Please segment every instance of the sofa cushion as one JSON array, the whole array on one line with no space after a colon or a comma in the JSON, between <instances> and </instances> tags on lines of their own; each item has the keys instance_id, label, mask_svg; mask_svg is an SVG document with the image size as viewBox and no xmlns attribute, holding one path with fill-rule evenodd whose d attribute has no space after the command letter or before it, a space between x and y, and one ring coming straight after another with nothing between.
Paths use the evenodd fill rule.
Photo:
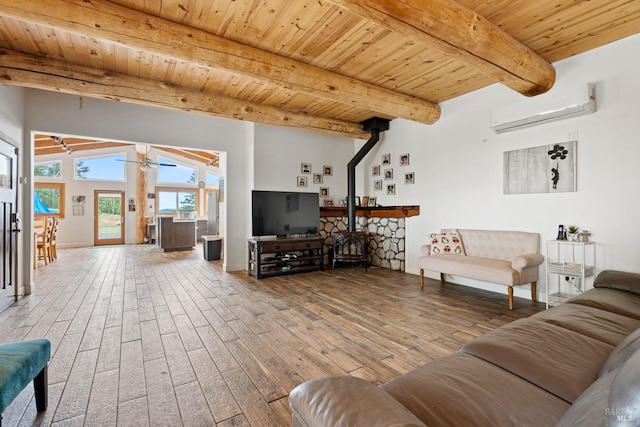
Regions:
<instances>
[{"instance_id":1,"label":"sofa cushion","mask_svg":"<svg viewBox=\"0 0 640 427\"><path fill-rule=\"evenodd\" d=\"M436 254L421 259L421 266L428 270L437 271L464 277L470 277L475 279L508 285L519 284L519 273L511 268L511 262L495 259L468 256L460 257L452 255Z\"/></svg>"},{"instance_id":2,"label":"sofa cushion","mask_svg":"<svg viewBox=\"0 0 640 427\"><path fill-rule=\"evenodd\" d=\"M612 384L608 402L609 406L608 416L609 426L621 426L637 425L640 421L640 351L636 351L623 365L616 374Z\"/></svg>"},{"instance_id":3,"label":"sofa cushion","mask_svg":"<svg viewBox=\"0 0 640 427\"><path fill-rule=\"evenodd\" d=\"M605 288L616 289L636 294L640 294L640 274L613 270L604 270L598 275L594 281L594 288Z\"/></svg>"},{"instance_id":4,"label":"sofa cushion","mask_svg":"<svg viewBox=\"0 0 640 427\"><path fill-rule=\"evenodd\" d=\"M498 259L511 262L515 255L535 254L540 253L540 235L536 233L525 232L521 231L493 230L457 229L465 245L465 253L469 256Z\"/></svg>"},{"instance_id":5,"label":"sofa cushion","mask_svg":"<svg viewBox=\"0 0 640 427\"><path fill-rule=\"evenodd\" d=\"M622 366L609 372L597 380L580 396L558 422L557 427L594 427L598 426L621 427L637 426L640 419L640 351L636 351Z\"/></svg>"},{"instance_id":6,"label":"sofa cushion","mask_svg":"<svg viewBox=\"0 0 640 427\"><path fill-rule=\"evenodd\" d=\"M618 290L600 287L589 290L570 299L567 303L584 305L597 308L637 319L640 319L640 295L627 292L622 292Z\"/></svg>"},{"instance_id":7,"label":"sofa cushion","mask_svg":"<svg viewBox=\"0 0 640 427\"><path fill-rule=\"evenodd\" d=\"M616 346L622 341L631 333L640 327L640 320L603 310L598 308L576 304L562 304L552 309L544 311L534 314L531 318L553 324L599 340L611 345Z\"/></svg>"},{"instance_id":8,"label":"sofa cushion","mask_svg":"<svg viewBox=\"0 0 640 427\"><path fill-rule=\"evenodd\" d=\"M431 254L465 255L463 243L458 233L452 232L441 232L439 233L433 233L430 235L431 247Z\"/></svg>"},{"instance_id":9,"label":"sofa cushion","mask_svg":"<svg viewBox=\"0 0 640 427\"><path fill-rule=\"evenodd\" d=\"M360 378L346 376L344 377L328 377L308 381L298 386L291 391L289 398L294 425L344 427L373 425L395 427L426 427L419 419L395 399L379 387Z\"/></svg>"},{"instance_id":10,"label":"sofa cushion","mask_svg":"<svg viewBox=\"0 0 640 427\"><path fill-rule=\"evenodd\" d=\"M636 352L640 351L640 329L637 329L620 342L608 357L599 374L601 376L605 375L609 372L619 368Z\"/></svg>"},{"instance_id":11,"label":"sofa cushion","mask_svg":"<svg viewBox=\"0 0 640 427\"><path fill-rule=\"evenodd\" d=\"M380 387L394 397L428 426L461 426L470 427L535 425L540 427L553 426L569 407L568 403L532 384L494 365L470 355L460 353L435 360L392 380Z\"/></svg>"},{"instance_id":12,"label":"sofa cushion","mask_svg":"<svg viewBox=\"0 0 640 427\"><path fill-rule=\"evenodd\" d=\"M600 378L590 386L585 391L573 404L569 410L564 414L556 426L557 427L598 426L603 427L607 425L605 422L606 416L605 410L608 406L608 400L611 386L618 371L614 371Z\"/></svg>"},{"instance_id":13,"label":"sofa cushion","mask_svg":"<svg viewBox=\"0 0 640 427\"><path fill-rule=\"evenodd\" d=\"M477 356L529 381L571 403L591 384L598 378L599 371L614 347L603 342L552 324L529 318L518 320L487 333L463 345L459 351Z\"/></svg>"}]
</instances>

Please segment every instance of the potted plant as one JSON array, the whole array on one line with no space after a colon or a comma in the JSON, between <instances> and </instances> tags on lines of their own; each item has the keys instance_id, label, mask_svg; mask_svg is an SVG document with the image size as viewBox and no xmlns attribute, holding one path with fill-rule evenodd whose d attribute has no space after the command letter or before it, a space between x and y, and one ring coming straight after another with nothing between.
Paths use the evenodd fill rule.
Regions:
<instances>
[{"instance_id":1,"label":"potted plant","mask_svg":"<svg viewBox=\"0 0 640 427\"><path fill-rule=\"evenodd\" d=\"M577 241L577 235L579 228L579 227L575 225L571 225L567 227L568 235L568 240L571 241Z\"/></svg>"}]
</instances>

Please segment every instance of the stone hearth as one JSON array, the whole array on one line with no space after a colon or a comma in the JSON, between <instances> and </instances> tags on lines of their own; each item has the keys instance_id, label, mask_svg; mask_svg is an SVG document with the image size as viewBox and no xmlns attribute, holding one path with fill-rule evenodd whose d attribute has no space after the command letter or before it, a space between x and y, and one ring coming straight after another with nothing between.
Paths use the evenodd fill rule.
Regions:
<instances>
[{"instance_id":1,"label":"stone hearth","mask_svg":"<svg viewBox=\"0 0 640 427\"><path fill-rule=\"evenodd\" d=\"M365 231L369 236L369 243L368 256L370 265L400 271L405 271L405 218L368 217L356 217L356 231ZM347 216L320 216L321 234L325 241L325 251L327 255L332 247L331 233L348 230L347 221Z\"/></svg>"}]
</instances>

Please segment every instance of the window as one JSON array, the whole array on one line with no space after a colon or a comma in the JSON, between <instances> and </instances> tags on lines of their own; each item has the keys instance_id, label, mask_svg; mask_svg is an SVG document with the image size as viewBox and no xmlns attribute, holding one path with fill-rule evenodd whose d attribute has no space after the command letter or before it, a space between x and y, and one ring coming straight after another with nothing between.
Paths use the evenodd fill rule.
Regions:
<instances>
[{"instance_id":1,"label":"window","mask_svg":"<svg viewBox=\"0 0 640 427\"><path fill-rule=\"evenodd\" d=\"M36 163L34 167L34 177L40 177L61 178L62 174L62 161L49 161L51 162Z\"/></svg>"},{"instance_id":2,"label":"window","mask_svg":"<svg viewBox=\"0 0 640 427\"><path fill-rule=\"evenodd\" d=\"M74 178L80 180L97 180L120 181L125 181L125 153L105 156L88 158L81 158L75 159L75 171Z\"/></svg>"},{"instance_id":3,"label":"window","mask_svg":"<svg viewBox=\"0 0 640 427\"><path fill-rule=\"evenodd\" d=\"M156 187L156 210L158 214L172 215L176 215L179 213L197 212L198 206L198 190L189 188L176 188Z\"/></svg>"},{"instance_id":4,"label":"window","mask_svg":"<svg viewBox=\"0 0 640 427\"><path fill-rule=\"evenodd\" d=\"M207 171L206 174L206 186L209 187L215 187L215 188L219 187L219 176L211 172Z\"/></svg>"},{"instance_id":5,"label":"window","mask_svg":"<svg viewBox=\"0 0 640 427\"><path fill-rule=\"evenodd\" d=\"M65 191L65 187L64 183L36 182L34 185L34 216L53 216L63 218L65 213L64 207Z\"/></svg>"},{"instance_id":6,"label":"window","mask_svg":"<svg viewBox=\"0 0 640 427\"><path fill-rule=\"evenodd\" d=\"M195 184L197 181L197 172L195 168L189 167L178 163L172 160L158 156L157 162L161 164L175 164L175 167L169 166L160 166L158 169L158 183L184 184Z\"/></svg>"}]
</instances>

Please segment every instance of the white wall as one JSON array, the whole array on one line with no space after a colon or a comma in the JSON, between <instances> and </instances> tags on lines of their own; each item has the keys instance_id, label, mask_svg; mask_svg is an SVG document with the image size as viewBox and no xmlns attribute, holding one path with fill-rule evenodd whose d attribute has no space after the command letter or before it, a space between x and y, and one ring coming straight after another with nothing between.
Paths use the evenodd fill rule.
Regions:
<instances>
[{"instance_id":1,"label":"white wall","mask_svg":"<svg viewBox=\"0 0 640 427\"><path fill-rule=\"evenodd\" d=\"M337 206L338 200L346 198L347 192L347 164L354 154L353 149L353 140L349 139L298 130L256 125L255 130L254 163L254 189L261 190L295 191L308 192L319 192L321 187L329 188L329 199L333 199ZM323 184L313 184L313 173L322 173L325 165L332 166L332 175L323 175ZM301 174L301 163L310 163L312 167L312 174ZM297 180L299 176L307 177L307 187L297 187ZM319 201L324 204L324 198Z\"/></svg>"},{"instance_id":2,"label":"white wall","mask_svg":"<svg viewBox=\"0 0 640 427\"><path fill-rule=\"evenodd\" d=\"M497 84L442 104L442 117L435 125L429 126L401 120L394 120L382 143L365 160L367 167L361 170L360 182L366 182L365 193L378 196L378 202L384 205L421 205L421 215L407 220L407 272L417 274L416 259L429 234L442 228L512 229L539 232L542 236L542 251L546 253L546 240L555 239L558 224L575 224L592 231L593 240L597 242L597 270L608 268L640 272L640 246L637 239L640 234L640 196L637 185L640 180L640 145L637 138L640 133L640 81L637 77L640 72L640 34L618 42L554 64L558 71L557 82L549 95L562 91L563 86L577 82L596 83L598 111L594 114L500 135L494 134L489 127L491 110L524 98L507 88ZM502 159L505 151L566 141L575 130L578 134L577 155L578 191L570 193L514 195L503 195ZM379 163L381 153L391 153L396 195L387 197L384 192L374 192L370 166ZM408 186L402 182L405 170L415 172L416 183ZM410 166L398 167L398 155L410 152ZM462 280L460 282L504 292L504 288ZM527 297L528 289L516 289L517 295ZM544 267L540 267L540 274L544 285Z\"/></svg>"},{"instance_id":3,"label":"white wall","mask_svg":"<svg viewBox=\"0 0 640 427\"><path fill-rule=\"evenodd\" d=\"M24 91L22 88L0 85L0 132L11 139L19 146L22 144L24 113Z\"/></svg>"}]
</instances>

